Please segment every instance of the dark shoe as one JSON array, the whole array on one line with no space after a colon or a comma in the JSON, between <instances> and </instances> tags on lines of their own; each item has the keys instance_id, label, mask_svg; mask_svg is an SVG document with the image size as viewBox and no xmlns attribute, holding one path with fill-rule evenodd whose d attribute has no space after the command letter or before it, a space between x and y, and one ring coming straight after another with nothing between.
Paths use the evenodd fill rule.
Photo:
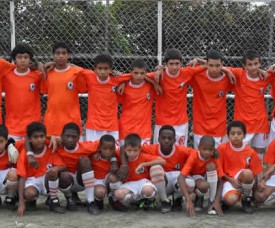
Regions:
<instances>
[{"instance_id":1,"label":"dark shoe","mask_svg":"<svg viewBox=\"0 0 275 228\"><path fill-rule=\"evenodd\" d=\"M55 199L51 199L49 207L50 211L52 211L56 213L63 214L65 213L65 209L60 206L60 203L58 198L53 198Z\"/></svg>"},{"instance_id":2,"label":"dark shoe","mask_svg":"<svg viewBox=\"0 0 275 228\"><path fill-rule=\"evenodd\" d=\"M86 203L83 203L79 197L77 192L72 192L72 197L78 206L79 205L83 205Z\"/></svg>"},{"instance_id":3,"label":"dark shoe","mask_svg":"<svg viewBox=\"0 0 275 228\"><path fill-rule=\"evenodd\" d=\"M182 197L178 198L177 198L173 200L173 206L172 207L173 211L181 211L183 207L182 208L182 204L183 202Z\"/></svg>"},{"instance_id":4,"label":"dark shoe","mask_svg":"<svg viewBox=\"0 0 275 228\"><path fill-rule=\"evenodd\" d=\"M103 210L104 208L104 204L103 200L96 200L95 198L95 202L97 206L100 210Z\"/></svg>"},{"instance_id":5,"label":"dark shoe","mask_svg":"<svg viewBox=\"0 0 275 228\"><path fill-rule=\"evenodd\" d=\"M113 201L113 209L117 211L126 212L128 211L128 208L119 201L117 200L118 201Z\"/></svg>"},{"instance_id":6,"label":"dark shoe","mask_svg":"<svg viewBox=\"0 0 275 228\"><path fill-rule=\"evenodd\" d=\"M36 202L37 202L35 199L34 201L26 202L26 209L29 211L35 211L37 208Z\"/></svg>"},{"instance_id":7,"label":"dark shoe","mask_svg":"<svg viewBox=\"0 0 275 228\"><path fill-rule=\"evenodd\" d=\"M51 202L51 200L50 196L47 196L47 198L45 202L45 205L49 206Z\"/></svg>"},{"instance_id":8,"label":"dark shoe","mask_svg":"<svg viewBox=\"0 0 275 228\"><path fill-rule=\"evenodd\" d=\"M196 213L197 212L203 211L202 210L203 208L204 196L197 196L196 194L194 205Z\"/></svg>"},{"instance_id":9,"label":"dark shoe","mask_svg":"<svg viewBox=\"0 0 275 228\"><path fill-rule=\"evenodd\" d=\"M169 202L165 201L162 201L161 204L161 213L169 213L170 212L172 208L170 200Z\"/></svg>"},{"instance_id":10,"label":"dark shoe","mask_svg":"<svg viewBox=\"0 0 275 228\"><path fill-rule=\"evenodd\" d=\"M7 208L11 210L15 210L16 208L16 201L15 197L10 197L6 196L4 203L6 204Z\"/></svg>"},{"instance_id":11,"label":"dark shoe","mask_svg":"<svg viewBox=\"0 0 275 228\"><path fill-rule=\"evenodd\" d=\"M72 211L76 211L78 208L76 202L75 202L73 197L68 197L66 198L67 204L66 206L67 210Z\"/></svg>"},{"instance_id":12,"label":"dark shoe","mask_svg":"<svg viewBox=\"0 0 275 228\"><path fill-rule=\"evenodd\" d=\"M87 209L90 214L97 215L99 214L99 209L96 203L94 202L89 202L91 203L87 202L86 201Z\"/></svg>"},{"instance_id":13,"label":"dark shoe","mask_svg":"<svg viewBox=\"0 0 275 228\"><path fill-rule=\"evenodd\" d=\"M155 207L154 201L148 199L144 199L144 201L143 199L139 205L139 208L142 209L146 211L150 209L154 209Z\"/></svg>"},{"instance_id":14,"label":"dark shoe","mask_svg":"<svg viewBox=\"0 0 275 228\"><path fill-rule=\"evenodd\" d=\"M252 205L252 197L248 196L244 196L242 199L241 204L242 204L242 208L245 213L252 214L254 211L254 209Z\"/></svg>"}]
</instances>

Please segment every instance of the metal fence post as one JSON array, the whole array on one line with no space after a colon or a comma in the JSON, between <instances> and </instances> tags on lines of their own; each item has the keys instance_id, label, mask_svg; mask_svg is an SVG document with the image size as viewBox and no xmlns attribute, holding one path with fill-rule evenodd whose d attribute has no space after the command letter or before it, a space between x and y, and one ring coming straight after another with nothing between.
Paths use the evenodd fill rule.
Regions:
<instances>
[{"instance_id":1,"label":"metal fence post","mask_svg":"<svg viewBox=\"0 0 275 228\"><path fill-rule=\"evenodd\" d=\"M162 5L163 4L162 0L158 0L158 45L157 49L158 47L157 54L158 64L161 65L162 63L162 34Z\"/></svg>"},{"instance_id":2,"label":"metal fence post","mask_svg":"<svg viewBox=\"0 0 275 228\"><path fill-rule=\"evenodd\" d=\"M271 8L270 17L269 37L268 60L268 65L269 67L272 63L272 57L273 45L273 41L274 35L273 37L274 27L274 20L275 6L275 2L273 1L271 1L270 4Z\"/></svg>"},{"instance_id":3,"label":"metal fence post","mask_svg":"<svg viewBox=\"0 0 275 228\"><path fill-rule=\"evenodd\" d=\"M11 51L15 46L15 22L14 7L14 0L10 0L10 17L11 33Z\"/></svg>"}]
</instances>

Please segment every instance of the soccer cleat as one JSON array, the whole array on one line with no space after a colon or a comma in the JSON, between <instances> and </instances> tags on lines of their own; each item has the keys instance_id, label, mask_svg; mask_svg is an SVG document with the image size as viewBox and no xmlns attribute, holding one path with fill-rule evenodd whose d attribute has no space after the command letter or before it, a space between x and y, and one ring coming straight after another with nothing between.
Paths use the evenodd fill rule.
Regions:
<instances>
[{"instance_id":1,"label":"soccer cleat","mask_svg":"<svg viewBox=\"0 0 275 228\"><path fill-rule=\"evenodd\" d=\"M119 201L117 200L118 201L113 201L113 209L117 211L126 212L128 211L128 208Z\"/></svg>"},{"instance_id":2,"label":"soccer cleat","mask_svg":"<svg viewBox=\"0 0 275 228\"><path fill-rule=\"evenodd\" d=\"M241 204L242 204L242 208L245 213L252 214L254 211L254 209L252 205L252 197L248 196L244 196L242 199Z\"/></svg>"},{"instance_id":3,"label":"soccer cleat","mask_svg":"<svg viewBox=\"0 0 275 228\"><path fill-rule=\"evenodd\" d=\"M99 209L96 203L94 201L92 202L86 202L87 208L87 209L90 214L97 215L99 214Z\"/></svg>"},{"instance_id":4,"label":"soccer cleat","mask_svg":"<svg viewBox=\"0 0 275 228\"><path fill-rule=\"evenodd\" d=\"M208 215L217 215L217 213L215 209L213 208L211 208L212 203L209 201L208 202L208 212L207 210Z\"/></svg>"},{"instance_id":5,"label":"soccer cleat","mask_svg":"<svg viewBox=\"0 0 275 228\"><path fill-rule=\"evenodd\" d=\"M8 209L12 210L16 209L16 199L14 197L10 197L6 196L4 203L5 203Z\"/></svg>"},{"instance_id":6,"label":"soccer cleat","mask_svg":"<svg viewBox=\"0 0 275 228\"><path fill-rule=\"evenodd\" d=\"M100 210L103 210L104 208L104 204L103 200L99 200L95 199L95 202L97 206Z\"/></svg>"},{"instance_id":7,"label":"soccer cleat","mask_svg":"<svg viewBox=\"0 0 275 228\"><path fill-rule=\"evenodd\" d=\"M161 213L169 213L170 212L172 208L170 200L169 202L165 201L162 201L161 204Z\"/></svg>"},{"instance_id":8,"label":"soccer cleat","mask_svg":"<svg viewBox=\"0 0 275 228\"><path fill-rule=\"evenodd\" d=\"M73 198L77 205L83 205L84 204L79 197L77 192L72 192L72 198Z\"/></svg>"},{"instance_id":9,"label":"soccer cleat","mask_svg":"<svg viewBox=\"0 0 275 228\"><path fill-rule=\"evenodd\" d=\"M49 195L48 194L46 201L45 200L45 205L49 206L51 201L51 199Z\"/></svg>"},{"instance_id":10,"label":"soccer cleat","mask_svg":"<svg viewBox=\"0 0 275 228\"><path fill-rule=\"evenodd\" d=\"M34 200L33 201L27 202L26 203L26 209L29 211L35 211L37 208L36 202L38 201Z\"/></svg>"},{"instance_id":11,"label":"soccer cleat","mask_svg":"<svg viewBox=\"0 0 275 228\"><path fill-rule=\"evenodd\" d=\"M50 211L52 211L59 214L63 214L65 213L65 209L60 206L60 203L58 198L53 198L55 199L51 199L49 207Z\"/></svg>"},{"instance_id":12,"label":"soccer cleat","mask_svg":"<svg viewBox=\"0 0 275 228\"><path fill-rule=\"evenodd\" d=\"M203 208L204 196L197 196L196 194L194 205L196 213L197 212L201 212Z\"/></svg>"},{"instance_id":13,"label":"soccer cleat","mask_svg":"<svg viewBox=\"0 0 275 228\"><path fill-rule=\"evenodd\" d=\"M173 200L173 206L172 207L173 211L181 211L183 207L182 208L182 204L183 202L182 197L180 197Z\"/></svg>"},{"instance_id":14,"label":"soccer cleat","mask_svg":"<svg viewBox=\"0 0 275 228\"><path fill-rule=\"evenodd\" d=\"M150 209L154 209L155 207L154 201L152 201L148 199L144 199L144 201L143 199L139 205L139 208L144 210L146 211Z\"/></svg>"},{"instance_id":15,"label":"soccer cleat","mask_svg":"<svg viewBox=\"0 0 275 228\"><path fill-rule=\"evenodd\" d=\"M76 211L78 209L77 204L74 199L73 197L68 197L66 198L67 204L66 206L67 210L72 211Z\"/></svg>"}]
</instances>

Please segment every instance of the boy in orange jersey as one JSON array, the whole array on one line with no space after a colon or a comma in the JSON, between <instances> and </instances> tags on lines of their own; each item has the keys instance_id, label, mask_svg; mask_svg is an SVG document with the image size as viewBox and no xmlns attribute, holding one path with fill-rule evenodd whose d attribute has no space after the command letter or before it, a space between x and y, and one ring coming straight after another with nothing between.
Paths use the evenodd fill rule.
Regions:
<instances>
[{"instance_id":1,"label":"boy in orange jersey","mask_svg":"<svg viewBox=\"0 0 275 228\"><path fill-rule=\"evenodd\" d=\"M207 193L209 188L209 195L208 214L215 214L222 215L223 213L220 205L220 201L222 189L222 183L221 179L224 175L218 157L219 155L215 148L215 141L213 137L209 136L203 136L200 140L198 150L190 155L186 163L181 171L179 178L179 185L181 190L185 197L186 201L186 208L189 215L193 217L195 216L195 211L201 211L203 206L204 199L203 194ZM189 194L195 191L196 194L195 203L193 203Z\"/></svg>"},{"instance_id":2,"label":"boy in orange jersey","mask_svg":"<svg viewBox=\"0 0 275 228\"><path fill-rule=\"evenodd\" d=\"M116 147L115 145L116 141L114 137L110 135L103 135L100 139L98 150L98 154L90 157L92 167L94 171L95 180L94 183L95 188L94 189L95 201L99 209L103 209L104 207L103 201L105 196L108 192L108 188L111 191L109 196L110 202L114 202L115 200L113 193L120 187L121 183L118 179L115 173L111 173L111 162L116 160Z\"/></svg>"},{"instance_id":3,"label":"boy in orange jersey","mask_svg":"<svg viewBox=\"0 0 275 228\"><path fill-rule=\"evenodd\" d=\"M23 44L18 44L12 51L11 56L13 60L16 64L16 68L4 76L2 81L3 89L6 92L5 101L6 116L5 123L9 131L9 137L15 140L19 140L26 136L26 126L30 123L34 121L41 121L40 89L41 84L42 80L42 73L34 70L31 71L29 67L30 63L33 59L33 51L29 45ZM18 98L14 100L14 94L17 94Z\"/></svg>"},{"instance_id":4,"label":"boy in orange jersey","mask_svg":"<svg viewBox=\"0 0 275 228\"><path fill-rule=\"evenodd\" d=\"M26 208L25 201L30 202L35 202L40 193L46 195L48 191L50 196L50 201L49 206L50 210L59 213L65 213L64 209L60 207L58 196L59 179L60 173L66 169L63 162L60 157L57 153L53 153L45 144L46 136L46 128L42 123L38 122L33 122L27 126L27 135L30 141L31 145L33 149L34 156L38 162L38 168L33 168L29 166L28 161L27 154L25 150L23 149L20 154L17 165L17 173L19 177L19 184L18 188L19 198L19 203L17 212L17 216L23 216Z\"/></svg>"},{"instance_id":5,"label":"boy in orange jersey","mask_svg":"<svg viewBox=\"0 0 275 228\"><path fill-rule=\"evenodd\" d=\"M257 175L263 171L262 165L260 160L255 151L243 142L246 134L246 128L243 122L237 121L232 121L227 127L227 133L229 142L221 144L217 149L220 153L220 159L222 168L225 175L223 179L224 181L222 195L223 201L226 206L233 206L239 201L242 195L242 202L241 200L243 211L246 213L253 213L252 200L252 191L253 187L257 181Z\"/></svg>"},{"instance_id":6,"label":"boy in orange jersey","mask_svg":"<svg viewBox=\"0 0 275 228\"><path fill-rule=\"evenodd\" d=\"M150 154L154 156L159 156L167 162L163 165L163 169L157 169L155 173L153 169L151 171L151 179L152 183L156 186L161 202L161 213L167 213L171 211L171 204L167 196L173 194L174 198L173 207L174 210L182 210L182 194L178 188L178 179L180 172L189 156L194 152L194 150L183 146L175 145L176 138L175 133L175 129L169 125L165 125L160 128L159 135L159 144L149 145L143 145L141 149L144 153Z\"/></svg>"},{"instance_id":7,"label":"boy in orange jersey","mask_svg":"<svg viewBox=\"0 0 275 228\"><path fill-rule=\"evenodd\" d=\"M154 97L154 89L151 83L145 81L145 78L147 70L146 63L141 59L135 59L131 65L131 79L124 89L124 93L120 96L119 95L119 100L122 105L122 110L119 121L119 133L120 145L123 146L124 142L124 138L131 133L136 133L140 136L142 140L142 144L150 144L151 139L152 135L152 108Z\"/></svg>"},{"instance_id":8,"label":"boy in orange jersey","mask_svg":"<svg viewBox=\"0 0 275 228\"><path fill-rule=\"evenodd\" d=\"M176 144L183 145L187 145L188 135L188 127L187 104L187 86L192 77L196 74L204 70L205 68L200 66L196 67L181 67L182 63L182 58L181 54L178 50L174 49L170 49L165 53L164 58L165 69L158 70L158 73L163 73L163 76L159 82L163 89L163 95L159 96L156 96L156 123L154 131L154 143L157 143L158 141L159 130L162 125L166 125L168 124L174 127L176 131ZM155 73L151 73L147 75L153 79Z\"/></svg>"},{"instance_id":9,"label":"boy in orange jersey","mask_svg":"<svg viewBox=\"0 0 275 228\"><path fill-rule=\"evenodd\" d=\"M160 165L165 165L165 160L159 157L158 157L143 153L141 153L141 138L136 134L129 134L125 139L124 146L123 148L128 161L129 173L127 178L123 180L124 182L120 187L115 193L116 198L125 206L129 204L137 201L142 200L140 206L144 208L145 210L149 208L155 197L156 191L156 187L149 181L151 169L158 169Z\"/></svg>"},{"instance_id":10,"label":"boy in orange jersey","mask_svg":"<svg viewBox=\"0 0 275 228\"><path fill-rule=\"evenodd\" d=\"M257 153L262 162L263 159L264 152L268 142L268 135L269 131L268 118L265 105L264 98L264 94L267 87L274 78L270 76L265 80L260 80L260 74L261 60L258 52L251 50L243 55L243 68L228 68L235 76L237 81L233 89L234 94L235 92L234 120L238 120L243 122L246 126L247 132L244 143L251 145Z\"/></svg>"},{"instance_id":11,"label":"boy in orange jersey","mask_svg":"<svg viewBox=\"0 0 275 228\"><path fill-rule=\"evenodd\" d=\"M193 122L194 144L194 148L197 148L201 137L204 135L214 136L216 147L222 142L223 142L226 136L226 93L231 89L231 85L229 77L223 72L225 71L229 74L230 72L223 68L223 58L222 54L216 51L209 51L206 55L206 59L205 63L207 68L206 70L196 74L190 81L190 85L192 86L194 95L193 98Z\"/></svg>"},{"instance_id":12,"label":"boy in orange jersey","mask_svg":"<svg viewBox=\"0 0 275 228\"><path fill-rule=\"evenodd\" d=\"M86 85L85 78L83 75L84 70L80 67L68 65L68 62L70 51L69 47L64 43L60 42L53 45L53 56L55 64L55 68L51 70L47 73L47 78L43 85L43 93L48 94L47 110L46 110L44 118L44 122L47 129L48 135L53 136L60 136L64 125L69 122L76 122L81 130L82 128L79 100L78 93L86 92Z\"/></svg>"}]
</instances>

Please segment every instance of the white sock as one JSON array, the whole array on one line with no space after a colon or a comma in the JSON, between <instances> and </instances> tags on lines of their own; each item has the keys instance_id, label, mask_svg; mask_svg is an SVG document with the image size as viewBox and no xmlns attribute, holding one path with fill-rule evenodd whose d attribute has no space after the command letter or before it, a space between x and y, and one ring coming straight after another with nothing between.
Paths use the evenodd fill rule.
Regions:
<instances>
[{"instance_id":1,"label":"white sock","mask_svg":"<svg viewBox=\"0 0 275 228\"><path fill-rule=\"evenodd\" d=\"M7 192L7 196L12 198L15 197L15 193L17 192L18 186L18 181L13 181L7 180L6 183Z\"/></svg>"},{"instance_id":2,"label":"white sock","mask_svg":"<svg viewBox=\"0 0 275 228\"><path fill-rule=\"evenodd\" d=\"M89 203L94 201L94 171L90 171L82 174L82 178L85 188L86 193L86 197L88 202Z\"/></svg>"},{"instance_id":3,"label":"white sock","mask_svg":"<svg viewBox=\"0 0 275 228\"><path fill-rule=\"evenodd\" d=\"M169 202L166 192L166 188L165 177L164 178L165 173L163 169L160 165L154 165L156 166L152 166L150 170L150 175L151 181L155 186L156 187L161 201L164 201Z\"/></svg>"},{"instance_id":4,"label":"white sock","mask_svg":"<svg viewBox=\"0 0 275 228\"><path fill-rule=\"evenodd\" d=\"M209 182L209 198L210 202L213 202L215 198L217 189L217 183L218 179L217 172L216 170L212 171L208 171L206 172L207 180L208 184Z\"/></svg>"},{"instance_id":5,"label":"white sock","mask_svg":"<svg viewBox=\"0 0 275 228\"><path fill-rule=\"evenodd\" d=\"M109 185L111 193L111 195L114 201L116 201L115 192L120 187L122 183L121 181L118 181L114 183L110 183Z\"/></svg>"},{"instance_id":6,"label":"white sock","mask_svg":"<svg viewBox=\"0 0 275 228\"><path fill-rule=\"evenodd\" d=\"M245 196L250 196L251 194L254 183L254 181L250 184L246 184L242 183L241 185L244 197Z\"/></svg>"},{"instance_id":7,"label":"white sock","mask_svg":"<svg viewBox=\"0 0 275 228\"><path fill-rule=\"evenodd\" d=\"M53 199L57 198L58 196L58 195L59 179L58 179L54 181L48 181L49 189L50 198Z\"/></svg>"}]
</instances>

